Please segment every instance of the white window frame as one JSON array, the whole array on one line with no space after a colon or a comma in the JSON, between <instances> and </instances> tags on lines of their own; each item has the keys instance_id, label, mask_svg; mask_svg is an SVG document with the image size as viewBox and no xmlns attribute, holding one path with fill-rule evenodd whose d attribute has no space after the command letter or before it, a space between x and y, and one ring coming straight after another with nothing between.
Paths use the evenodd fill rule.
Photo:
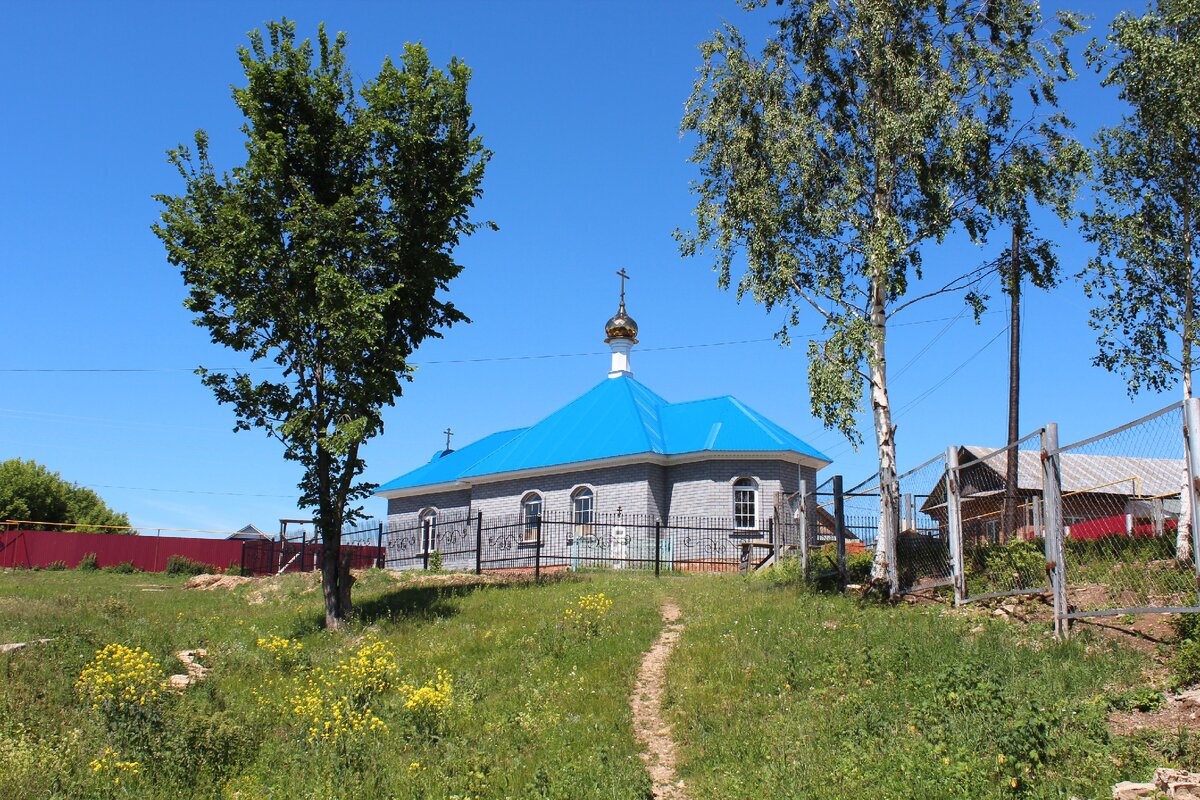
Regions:
<instances>
[{"instance_id":1,"label":"white window frame","mask_svg":"<svg viewBox=\"0 0 1200 800\"><path fill-rule=\"evenodd\" d=\"M522 541L527 542L536 542L537 535L536 518L541 517L544 509L544 497L539 491L530 491L523 495L520 502L520 512L522 517L523 529ZM535 501L537 505L537 512L532 521L528 509Z\"/></svg>"},{"instance_id":2,"label":"white window frame","mask_svg":"<svg viewBox=\"0 0 1200 800\"><path fill-rule=\"evenodd\" d=\"M758 530L758 515L760 504L761 483L757 479L751 476L739 476L731 482L733 520L735 531ZM741 518L745 518L745 513L739 513L739 500L738 495L743 492L749 492L751 505L750 524L742 524Z\"/></svg>"},{"instance_id":3,"label":"white window frame","mask_svg":"<svg viewBox=\"0 0 1200 800\"><path fill-rule=\"evenodd\" d=\"M577 535L589 535L595 522L596 492L591 485L581 485L572 489L570 494L572 521L574 529ZM581 511L578 504L584 497L588 498L586 513L586 521L580 521Z\"/></svg>"}]
</instances>

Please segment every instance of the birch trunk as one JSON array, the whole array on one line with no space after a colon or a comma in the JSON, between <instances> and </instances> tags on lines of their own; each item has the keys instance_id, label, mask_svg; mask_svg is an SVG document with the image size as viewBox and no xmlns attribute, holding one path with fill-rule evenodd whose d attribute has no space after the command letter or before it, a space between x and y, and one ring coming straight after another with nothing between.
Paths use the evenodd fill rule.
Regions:
<instances>
[{"instance_id":1,"label":"birch trunk","mask_svg":"<svg viewBox=\"0 0 1200 800\"><path fill-rule=\"evenodd\" d=\"M1192 238L1190 204L1185 201L1182 205L1183 231L1183 264L1185 272L1184 318L1182 324L1181 368L1185 403L1192 395L1192 340L1194 333L1194 276L1191 260ZM1181 495L1181 515L1177 526L1176 545L1176 559L1181 562L1189 561L1191 557L1191 532L1193 521L1193 515L1191 505L1191 493L1185 469L1185 477ZM1188 433L1193 436L1197 435L1197 431Z\"/></svg>"},{"instance_id":2,"label":"birch trunk","mask_svg":"<svg viewBox=\"0 0 1200 800\"><path fill-rule=\"evenodd\" d=\"M879 463L880 499L879 527L871 576L873 581L886 581L891 595L898 591L897 539L899 527L899 494L897 482L895 434L887 388L886 367L886 334L885 291L881 281L874 281L872 289L872 303L870 322L873 329L872 353L870 367L870 393Z\"/></svg>"}]
</instances>

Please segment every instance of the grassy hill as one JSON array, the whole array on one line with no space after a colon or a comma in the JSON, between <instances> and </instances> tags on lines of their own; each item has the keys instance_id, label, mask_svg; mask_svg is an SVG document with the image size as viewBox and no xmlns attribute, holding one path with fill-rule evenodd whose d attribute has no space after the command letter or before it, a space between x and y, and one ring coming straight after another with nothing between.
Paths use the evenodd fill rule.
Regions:
<instances>
[{"instance_id":1,"label":"grassy hill","mask_svg":"<svg viewBox=\"0 0 1200 800\"><path fill-rule=\"evenodd\" d=\"M319 589L311 576L293 576L209 591L182 589L182 578L66 572L0 573L0 643L50 637L53 641L0 655L0 797L425 798L646 798L650 787L633 738L628 701L640 659L660 631L659 606L668 595L681 606L686 627L668 670L668 712L681 755L680 773L694 798L795 797L1102 797L1115 780L1143 775L1151 765L1196 760L1191 741L1176 734L1110 735L1103 720L1111 705L1144 681L1150 657L1087 634L1063 646L1049 639L1043 626L1027 626L930 607L884 607L737 576L677 576L607 573L531 585L426 584L372 571L355 587L359 617L347 632L324 632ZM207 679L179 693L155 690L161 673L183 672L176 650L206 648ZM132 703L105 696L105 676L132 685ZM601 593L613 603L606 613L579 601ZM99 665L94 655L110 644L126 647Z\"/></svg>"}]
</instances>

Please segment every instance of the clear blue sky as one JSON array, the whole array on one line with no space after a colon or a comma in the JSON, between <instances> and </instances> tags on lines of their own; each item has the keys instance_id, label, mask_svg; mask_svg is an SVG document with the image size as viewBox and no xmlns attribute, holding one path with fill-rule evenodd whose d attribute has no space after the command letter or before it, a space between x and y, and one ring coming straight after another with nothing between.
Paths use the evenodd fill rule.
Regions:
<instances>
[{"instance_id":1,"label":"clear blue sky","mask_svg":"<svg viewBox=\"0 0 1200 800\"><path fill-rule=\"evenodd\" d=\"M478 234L457 251L464 268L451 297L474 321L419 349L417 377L386 416L386 432L367 447L368 477L381 483L418 465L440 447L448 424L460 445L494 431L533 423L602 380L609 366L601 325L615 309L618 267L630 271L629 308L642 330L631 361L636 377L672 402L731 393L833 456L851 484L875 468L869 421L863 420L867 446L857 454L810 417L803 335L820 327L812 317L788 350L770 341L779 321L719 290L706 261L681 259L670 232L691 222L689 143L677 129L698 63L697 45L726 18L761 41L769 13L744 13L731 0L660 3L278 3L10 4L4 12L8 37L0 56L7 115L0 129L0 264L3 270L0 458L32 458L95 490L140 526L229 530L250 522L272 531L278 518L295 516L297 467L282 460L280 446L257 432L232 434L233 418L190 373L194 367L240 363L189 323L182 281L149 229L159 213L151 194L181 189L163 151L205 128L220 167L243 157L229 86L242 80L235 52L249 30L286 13L310 36L320 21L350 34L349 60L360 78L374 75L386 54L399 55L405 41L421 40L442 65L456 54L475 70L470 92L478 130L494 153L477 217L497 221L500 232ZM972 357L1007 325L1002 299L977 328L966 314L926 349L962 306L947 299L915 306L896 319L891 355L901 468L956 443L1000 444L1006 432L1006 336ZM1031 293L1025 308L1022 429L1057 420L1064 442L1090 435L1171 402L1176 395L1126 398L1123 379L1090 366L1095 347L1080 286L1071 279L1052 293ZM1115 95L1087 73L1063 95L1084 137L1121 114ZM939 282L998 250L954 244L928 250L929 283ZM1074 231L1050 224L1068 274L1080 269L1089 253ZM1081 6L1101 27L1127 4L1090 0ZM144 369L150 372L18 372L14 369ZM969 363L935 392L925 393L964 361ZM385 501L371 499L367 510L381 516Z\"/></svg>"}]
</instances>

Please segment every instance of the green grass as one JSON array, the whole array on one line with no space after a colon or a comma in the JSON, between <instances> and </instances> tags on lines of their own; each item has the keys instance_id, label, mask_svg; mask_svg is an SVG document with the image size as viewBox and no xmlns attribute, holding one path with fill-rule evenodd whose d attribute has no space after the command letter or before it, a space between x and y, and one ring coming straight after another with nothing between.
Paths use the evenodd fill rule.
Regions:
<instances>
[{"instance_id":1,"label":"green grass","mask_svg":"<svg viewBox=\"0 0 1200 800\"><path fill-rule=\"evenodd\" d=\"M369 575L355 590L360 617L348 632L322 631L320 594L301 578L289 578L260 604L250 604L245 586L234 592L181 590L182 580L165 576L22 572L0 575L0 642L54 636L54 643L0 656L0 797L172 797L315 798L338 797L534 797L629 798L646 796L649 785L633 740L627 702L641 654L659 630L657 589L652 583L617 575L596 582L560 581L537 587L405 588L384 575ZM307 744L301 732L262 712L252 693L278 667L255 643L269 633L301 640L305 662L329 667L347 644L369 633L395 646L404 673L420 685L442 667L454 678L455 702L440 738L404 726L400 708L383 706L379 712L390 728L348 748ZM96 650L110 642L145 648L170 671L183 671L171 654L181 648L208 647L214 672L207 681L166 704L152 759L143 759L142 774L117 786L87 766L113 738L74 694L73 681ZM607 634L582 640L559 629L563 609L591 591L603 591L614 600ZM147 584L169 587L165 591L146 592Z\"/></svg>"},{"instance_id":2,"label":"green grass","mask_svg":"<svg viewBox=\"0 0 1200 800\"><path fill-rule=\"evenodd\" d=\"M1111 783L1130 778L1146 779L1153 768L1173 759L1195 764L1195 748L1164 735L1127 739L1109 735L1103 719L1123 687L1141 683L1145 657L1084 635L1066 645L1057 644L1040 628L988 620L979 634L970 631L982 618L948 615L942 607L887 607L795 588L775 588L762 581L715 584L699 578L682 594L684 615L689 621L669 672L671 716L682 747L682 773L697 798L787 797L811 798L872 797L1109 797Z\"/></svg>"},{"instance_id":3,"label":"green grass","mask_svg":"<svg viewBox=\"0 0 1200 800\"><path fill-rule=\"evenodd\" d=\"M886 607L739 576L666 576L608 573L532 586L418 587L372 571L356 586L357 618L347 631L323 631L321 596L314 582L301 575L226 591L182 590L183 577L69 572L0 572L0 643L52 636L53 642L0 656L0 798L52 797L347 798L646 798L651 790L632 735L628 701L640 659L660 631L659 605L669 595L682 606L686 628L668 669L668 709L692 798L799 797L1105 797L1116 780L1146 778L1154 765L1199 766L1196 747L1182 736L1112 737L1103 724L1108 708L1143 701L1129 690L1141 684L1147 657L1086 635L1059 646L1040 627L990 620L954 615L939 607ZM394 649L404 676L419 686L443 668L453 679L454 703L437 732L412 722L397 697L379 697L371 709L389 725L348 747L307 742L303 726L263 708L255 694L280 696L264 684L333 668L353 648L376 639ZM135 753L75 694L74 681L96 651L111 642L144 648L171 672L181 672L174 651L202 646L210 651L210 679L165 702L144 753ZM614 600L605 628L596 637L575 636L562 625L562 611L593 591ZM89 766L107 747L143 766L119 785ZM295 664L281 665L255 642L273 634L304 644Z\"/></svg>"}]
</instances>

